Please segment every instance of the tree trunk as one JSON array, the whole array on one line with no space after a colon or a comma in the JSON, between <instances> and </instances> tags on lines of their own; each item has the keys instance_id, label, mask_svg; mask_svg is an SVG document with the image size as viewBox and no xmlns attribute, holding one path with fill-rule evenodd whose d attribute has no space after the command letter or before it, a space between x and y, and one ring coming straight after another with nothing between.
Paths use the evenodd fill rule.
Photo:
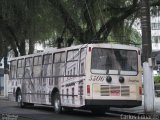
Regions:
<instances>
[{"instance_id":1,"label":"tree trunk","mask_svg":"<svg viewBox=\"0 0 160 120\"><path fill-rule=\"evenodd\" d=\"M33 54L34 50L34 44L35 44L33 40L31 39L29 39L29 50L28 54Z\"/></svg>"},{"instance_id":2,"label":"tree trunk","mask_svg":"<svg viewBox=\"0 0 160 120\"><path fill-rule=\"evenodd\" d=\"M64 24L67 20L67 22L66 26L68 30L72 33L73 36L79 39L81 43L85 43L86 42L82 40L85 40L83 39L84 33L81 27L82 26L78 26L80 25L76 23L78 22L75 22L73 18L72 18L70 14L67 10L63 5L60 0L49 0L49 1L53 6L54 7L58 10L59 10L60 14L60 15L64 21Z\"/></svg>"},{"instance_id":3,"label":"tree trunk","mask_svg":"<svg viewBox=\"0 0 160 120\"><path fill-rule=\"evenodd\" d=\"M14 56L17 57L18 57L18 53L17 49L13 49L14 53Z\"/></svg>"},{"instance_id":4,"label":"tree trunk","mask_svg":"<svg viewBox=\"0 0 160 120\"><path fill-rule=\"evenodd\" d=\"M20 56L26 55L26 50L25 49L26 47L25 40L21 40L19 48Z\"/></svg>"}]
</instances>

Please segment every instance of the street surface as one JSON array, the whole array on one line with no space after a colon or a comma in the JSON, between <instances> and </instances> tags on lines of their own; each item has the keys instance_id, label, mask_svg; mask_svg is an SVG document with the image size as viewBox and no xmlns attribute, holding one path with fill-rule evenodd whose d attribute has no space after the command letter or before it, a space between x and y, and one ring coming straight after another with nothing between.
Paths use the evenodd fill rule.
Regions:
<instances>
[{"instance_id":1,"label":"street surface","mask_svg":"<svg viewBox=\"0 0 160 120\"><path fill-rule=\"evenodd\" d=\"M139 113L144 114L145 110L144 109L144 96L142 96L142 106L131 108L111 108L111 110L121 111L125 112L129 112L130 114L130 112L135 113ZM160 97L155 97L155 99L154 108L157 115L160 115Z\"/></svg>"},{"instance_id":2,"label":"street surface","mask_svg":"<svg viewBox=\"0 0 160 120\"><path fill-rule=\"evenodd\" d=\"M160 118L159 114L155 114L157 115L154 117L154 119L147 115L142 114L140 115L135 112L139 112L139 114L141 110L142 112L143 106L135 108L130 109L118 108L120 109L115 108L111 108L111 111L108 112L104 115L94 115L89 111L79 110L75 110L72 112L63 112L62 114L58 114L54 113L54 109L53 108L49 106L45 106L35 105L34 107L20 108L18 107L16 102L12 102L7 100L8 99L1 99L0 97L0 120L155 120L159 120Z\"/></svg>"},{"instance_id":3,"label":"street surface","mask_svg":"<svg viewBox=\"0 0 160 120\"><path fill-rule=\"evenodd\" d=\"M91 112L87 111L79 111L75 110L75 111L68 113L70 112L65 112L61 114L58 114L54 113L54 109L52 107L40 106L31 107L25 108L19 108L15 102L11 102L7 100L1 99L0 100L0 111L1 117L0 115L0 120L11 120L9 119L4 119L4 116L9 114L18 117L18 120L120 120L120 116L119 115L109 114L103 115L97 116L99 115L93 115Z\"/></svg>"}]
</instances>

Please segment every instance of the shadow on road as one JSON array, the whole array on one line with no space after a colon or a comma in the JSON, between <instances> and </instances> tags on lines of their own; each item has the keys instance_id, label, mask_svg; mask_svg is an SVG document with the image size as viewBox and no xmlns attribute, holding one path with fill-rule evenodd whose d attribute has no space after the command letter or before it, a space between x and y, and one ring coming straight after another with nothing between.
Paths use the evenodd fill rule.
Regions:
<instances>
[{"instance_id":1,"label":"shadow on road","mask_svg":"<svg viewBox=\"0 0 160 120\"><path fill-rule=\"evenodd\" d=\"M89 117L116 117L113 115L108 114L98 115L92 114L92 112L87 110L83 110L75 109L72 111L68 111L62 110L64 111L60 114L59 115L71 116L80 117L86 117L84 118ZM33 106L35 107L28 106L24 108L20 108L17 106L13 106L18 109L22 109L34 111L37 111L50 114L57 114L54 112L54 108L50 106Z\"/></svg>"}]
</instances>

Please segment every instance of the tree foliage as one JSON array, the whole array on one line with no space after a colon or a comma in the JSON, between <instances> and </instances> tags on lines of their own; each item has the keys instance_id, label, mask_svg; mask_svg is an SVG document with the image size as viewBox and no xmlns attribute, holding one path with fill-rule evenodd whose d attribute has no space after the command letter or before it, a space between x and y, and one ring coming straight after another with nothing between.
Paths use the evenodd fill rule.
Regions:
<instances>
[{"instance_id":1,"label":"tree foliage","mask_svg":"<svg viewBox=\"0 0 160 120\"><path fill-rule=\"evenodd\" d=\"M7 47L11 47L13 50L15 54L15 56L21 55L25 55L27 51L26 50L26 46L28 43L29 47L28 54L33 53L34 47L34 42L42 40L48 39L51 32L54 27L51 23L53 22L51 18L50 20L51 12L49 8L48 10L48 5L45 1L31 0L0 0L1 5L0 8L1 9L0 16L0 21L1 19L0 25L2 26L1 29L1 33L3 37L2 41L8 41L9 43Z\"/></svg>"},{"instance_id":2,"label":"tree foliage","mask_svg":"<svg viewBox=\"0 0 160 120\"><path fill-rule=\"evenodd\" d=\"M141 4L139 0L123 0L119 1L115 0L83 0L79 1L65 0L58 0L60 1L53 0L49 0L49 1L55 9L57 9L60 13L60 15L67 27L71 35L72 35L82 43L88 43L95 42L97 39L97 42L107 42L109 41L108 36L113 40L114 40L116 35L116 42L125 42L129 43L132 42L132 38L131 40L129 36L126 35L129 33L128 30L131 31L132 29L132 23L133 25L135 19L139 17L140 17L140 8ZM151 2L151 6L159 6L159 0L155 0ZM135 33L135 30L133 30L133 33Z\"/></svg>"},{"instance_id":3,"label":"tree foliage","mask_svg":"<svg viewBox=\"0 0 160 120\"><path fill-rule=\"evenodd\" d=\"M81 43L104 42L112 42L125 43L129 44L134 42L139 43L140 38L138 34L132 27L133 22L136 18L140 17L140 4L141 4L139 0L119 0L121 1L113 0L0 0L0 36L1 46L5 46L3 44L10 50L14 51L15 56L29 54L33 53L34 47L35 42L44 42L53 43L54 45L63 43L63 46L68 46L74 43ZM160 6L160 0L151 0L150 5L154 8ZM0 54L3 56L4 50L0 50ZM29 46L29 50L25 50L27 45ZM154 9L151 10L154 11Z\"/></svg>"}]
</instances>

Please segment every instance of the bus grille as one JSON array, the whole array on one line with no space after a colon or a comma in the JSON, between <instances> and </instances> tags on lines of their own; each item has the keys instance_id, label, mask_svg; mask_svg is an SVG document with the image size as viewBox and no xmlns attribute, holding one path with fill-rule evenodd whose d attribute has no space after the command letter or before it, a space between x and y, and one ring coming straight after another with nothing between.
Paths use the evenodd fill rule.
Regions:
<instances>
[{"instance_id":1,"label":"bus grille","mask_svg":"<svg viewBox=\"0 0 160 120\"><path fill-rule=\"evenodd\" d=\"M101 96L109 96L110 94L109 89L109 85L101 85Z\"/></svg>"},{"instance_id":2,"label":"bus grille","mask_svg":"<svg viewBox=\"0 0 160 120\"><path fill-rule=\"evenodd\" d=\"M121 86L109 85L111 86L107 85L101 85L101 96L130 96L130 87L128 86Z\"/></svg>"},{"instance_id":3,"label":"bus grille","mask_svg":"<svg viewBox=\"0 0 160 120\"><path fill-rule=\"evenodd\" d=\"M130 90L129 86L121 86L121 96L130 96Z\"/></svg>"}]
</instances>

